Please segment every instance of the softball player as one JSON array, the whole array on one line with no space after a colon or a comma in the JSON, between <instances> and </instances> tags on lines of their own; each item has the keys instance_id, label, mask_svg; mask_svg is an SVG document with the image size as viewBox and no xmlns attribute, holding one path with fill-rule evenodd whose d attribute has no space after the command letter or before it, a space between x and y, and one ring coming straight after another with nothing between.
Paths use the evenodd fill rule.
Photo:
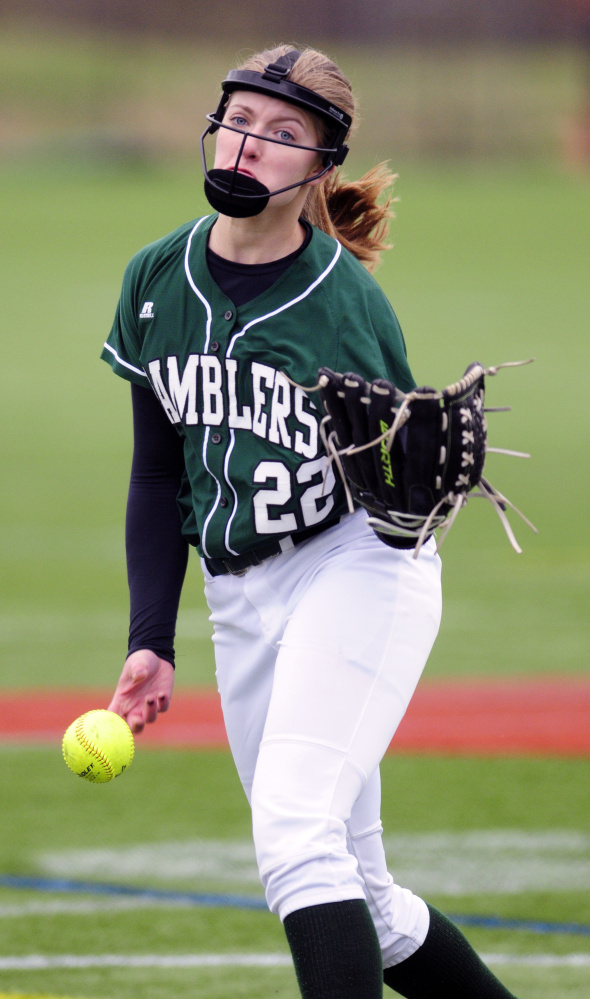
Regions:
<instances>
[{"instance_id":1,"label":"softball player","mask_svg":"<svg viewBox=\"0 0 590 999\"><path fill-rule=\"evenodd\" d=\"M382 842L379 765L413 694L440 625L440 561L430 540L415 560L404 538L384 543L368 527L363 509L349 514L341 482L326 458L319 431L322 414L314 386L319 366L390 379L405 391L414 386L397 317L370 272L384 246L389 210L376 202L392 178L382 166L355 183L343 183L336 168L345 160L355 107L349 83L322 53L280 47L252 58L223 81L221 101L201 139L206 195L214 211L141 250L128 265L114 324L102 355L116 373L131 382L135 444L128 504L126 538L131 605L129 653L111 705L138 732L168 707L173 689L175 620L190 545L198 549L214 631L216 673L231 750L251 808L258 866L269 906L284 923L302 996L308 999L377 999L385 983L403 996L457 999L507 999L509 995L450 921L409 891L396 885L388 872Z\"/></svg>"}]
</instances>

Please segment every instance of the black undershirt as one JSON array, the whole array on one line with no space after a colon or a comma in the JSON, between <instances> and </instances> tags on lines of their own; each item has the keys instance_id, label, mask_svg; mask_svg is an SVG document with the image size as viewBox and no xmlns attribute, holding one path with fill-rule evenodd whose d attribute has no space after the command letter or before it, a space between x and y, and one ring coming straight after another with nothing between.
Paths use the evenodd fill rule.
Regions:
<instances>
[{"instance_id":1,"label":"black undershirt","mask_svg":"<svg viewBox=\"0 0 590 999\"><path fill-rule=\"evenodd\" d=\"M181 520L176 500L184 471L183 440L170 422L151 388L131 384L133 415L134 447L126 519L126 548L130 603L129 653L142 649L149 649L174 665L174 634L179 601L187 565L188 545L181 532ZM306 233L303 243L294 253L275 261L252 265L238 264L220 257L207 248L207 264L214 281L237 308L267 291L308 245L312 234L311 226L302 220Z\"/></svg>"},{"instance_id":2,"label":"black undershirt","mask_svg":"<svg viewBox=\"0 0 590 999\"><path fill-rule=\"evenodd\" d=\"M267 291L290 265L305 249L311 240L312 230L311 225L305 221L300 220L305 229L305 237L301 246L288 256L272 261L252 265L242 264L220 257L208 247L206 253L207 265L212 277L225 295L231 300L236 307L240 307Z\"/></svg>"}]
</instances>

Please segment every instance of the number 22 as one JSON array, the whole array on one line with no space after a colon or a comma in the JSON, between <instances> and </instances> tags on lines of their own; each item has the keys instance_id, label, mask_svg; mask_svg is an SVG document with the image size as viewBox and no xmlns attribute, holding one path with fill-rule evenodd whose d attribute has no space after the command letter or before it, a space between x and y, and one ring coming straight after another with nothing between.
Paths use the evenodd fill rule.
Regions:
<instances>
[{"instance_id":1,"label":"number 22","mask_svg":"<svg viewBox=\"0 0 590 999\"><path fill-rule=\"evenodd\" d=\"M299 529L295 513L285 512L276 516L270 516L270 507L282 507L292 498L293 492L291 472L281 461L260 461L253 474L253 480L257 485L273 481L276 487L260 489L253 495L254 518L257 533L266 535L276 533L292 533ZM296 484L302 485L316 478L316 482L309 486L300 496L300 505L304 526L309 527L319 523L327 517L334 505L333 490L336 483L331 464L326 471L326 455L319 458L299 465L295 473Z\"/></svg>"}]
</instances>

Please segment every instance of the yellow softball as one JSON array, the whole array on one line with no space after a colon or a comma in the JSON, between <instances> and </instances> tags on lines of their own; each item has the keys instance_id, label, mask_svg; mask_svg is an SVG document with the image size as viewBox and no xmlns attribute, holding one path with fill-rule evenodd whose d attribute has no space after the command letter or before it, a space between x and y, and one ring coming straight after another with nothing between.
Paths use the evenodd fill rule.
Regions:
<instances>
[{"instance_id":1,"label":"yellow softball","mask_svg":"<svg viewBox=\"0 0 590 999\"><path fill-rule=\"evenodd\" d=\"M134 742L133 735L126 721L114 712L102 709L96 709L85 713L74 721L65 732L62 743L62 749L65 762L72 772L89 781L97 783L107 782L121 774L132 762L134 755Z\"/></svg>"}]
</instances>

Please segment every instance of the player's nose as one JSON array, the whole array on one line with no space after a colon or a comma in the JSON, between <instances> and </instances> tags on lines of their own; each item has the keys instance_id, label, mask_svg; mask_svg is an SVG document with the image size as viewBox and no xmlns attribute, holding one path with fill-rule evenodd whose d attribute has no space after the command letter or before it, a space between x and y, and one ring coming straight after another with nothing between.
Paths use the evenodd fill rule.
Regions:
<instances>
[{"instance_id":1,"label":"player's nose","mask_svg":"<svg viewBox=\"0 0 590 999\"><path fill-rule=\"evenodd\" d=\"M263 140L254 135L250 134L246 136L242 152L242 155L251 159L259 157L261 152L261 145Z\"/></svg>"}]
</instances>

